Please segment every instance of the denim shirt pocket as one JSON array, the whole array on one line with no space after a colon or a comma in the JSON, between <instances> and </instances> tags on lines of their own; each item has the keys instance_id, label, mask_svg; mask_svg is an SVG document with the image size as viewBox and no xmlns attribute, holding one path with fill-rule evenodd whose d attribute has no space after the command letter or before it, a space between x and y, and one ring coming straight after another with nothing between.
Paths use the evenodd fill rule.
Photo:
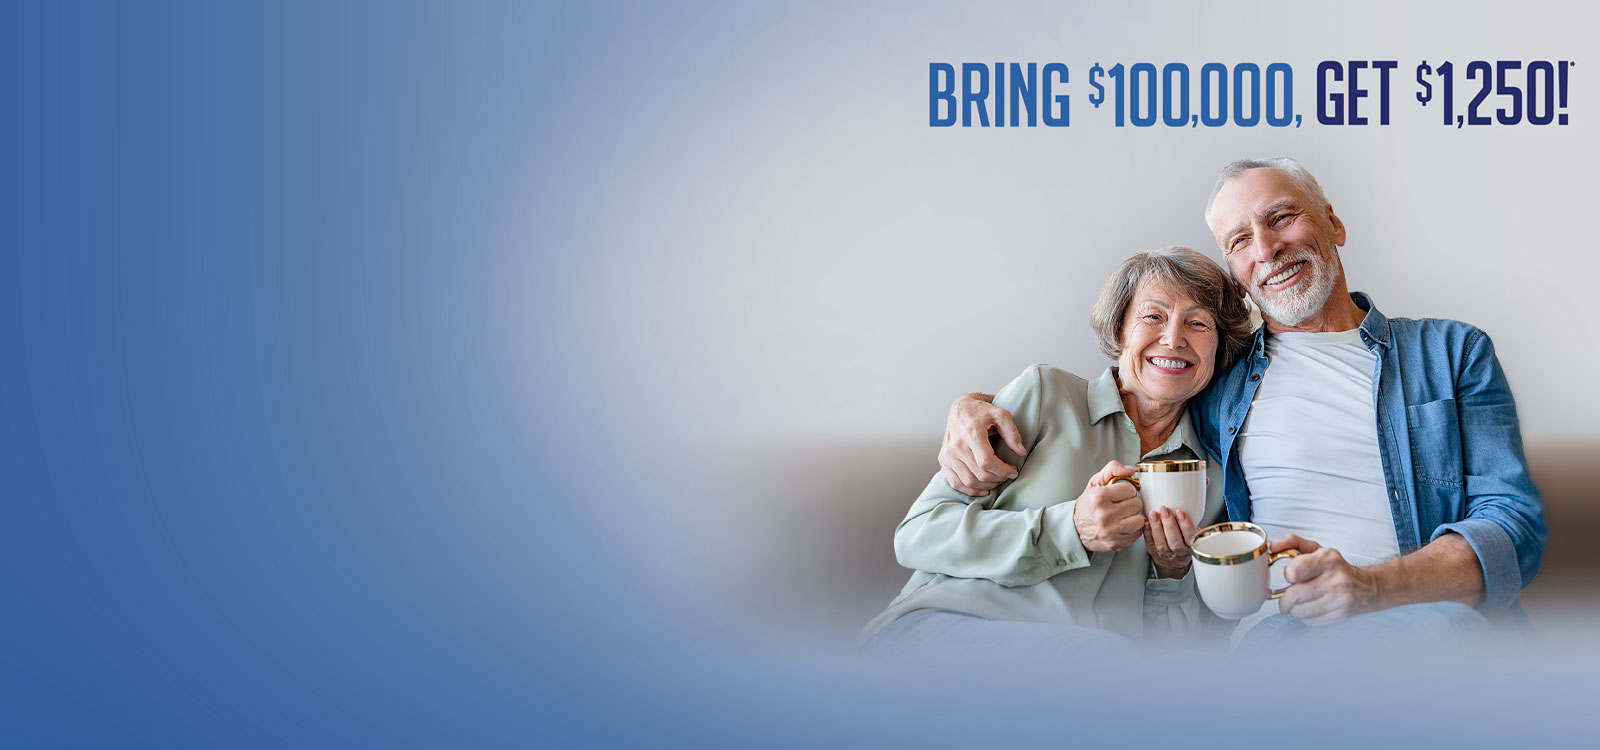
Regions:
<instances>
[{"instance_id":1,"label":"denim shirt pocket","mask_svg":"<svg viewBox=\"0 0 1600 750\"><path fill-rule=\"evenodd\" d=\"M1447 398L1407 407L1407 416L1414 470L1419 481L1433 486L1457 490L1463 490L1463 459L1456 399Z\"/></svg>"}]
</instances>

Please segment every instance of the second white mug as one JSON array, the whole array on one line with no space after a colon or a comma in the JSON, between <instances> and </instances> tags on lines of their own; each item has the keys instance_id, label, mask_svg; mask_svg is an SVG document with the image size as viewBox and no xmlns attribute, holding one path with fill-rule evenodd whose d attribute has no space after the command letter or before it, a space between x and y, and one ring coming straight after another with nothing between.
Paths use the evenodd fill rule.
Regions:
<instances>
[{"instance_id":1,"label":"second white mug","mask_svg":"<svg viewBox=\"0 0 1600 750\"><path fill-rule=\"evenodd\" d=\"M1298 556L1298 550L1288 549L1278 553L1269 553L1268 534L1259 526L1245 522L1224 522L1200 529L1191 545L1195 582L1203 602L1216 614L1227 619L1241 619L1259 610L1266 600L1280 598L1289 588L1271 589L1268 583L1268 568L1273 562Z\"/></svg>"}]
</instances>

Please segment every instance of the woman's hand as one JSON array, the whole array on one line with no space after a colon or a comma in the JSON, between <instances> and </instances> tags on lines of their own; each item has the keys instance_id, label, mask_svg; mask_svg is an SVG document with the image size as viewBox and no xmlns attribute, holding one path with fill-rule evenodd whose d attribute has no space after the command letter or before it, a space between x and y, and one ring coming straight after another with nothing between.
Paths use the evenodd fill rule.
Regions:
<instances>
[{"instance_id":1,"label":"woman's hand","mask_svg":"<svg viewBox=\"0 0 1600 750\"><path fill-rule=\"evenodd\" d=\"M1144 531L1147 550L1159 576L1163 578L1180 578L1187 574L1191 564L1191 553L1190 544L1198 530L1185 511L1159 508L1150 513L1149 521Z\"/></svg>"},{"instance_id":2,"label":"woman's hand","mask_svg":"<svg viewBox=\"0 0 1600 750\"><path fill-rule=\"evenodd\" d=\"M1137 468L1112 461L1090 480L1084 492L1077 500L1073 515L1074 525L1085 548L1091 551L1119 551L1128 547L1137 540L1145 526L1145 517L1141 515L1142 504L1132 483L1112 481L1117 477L1128 477L1137 472Z\"/></svg>"}]
</instances>

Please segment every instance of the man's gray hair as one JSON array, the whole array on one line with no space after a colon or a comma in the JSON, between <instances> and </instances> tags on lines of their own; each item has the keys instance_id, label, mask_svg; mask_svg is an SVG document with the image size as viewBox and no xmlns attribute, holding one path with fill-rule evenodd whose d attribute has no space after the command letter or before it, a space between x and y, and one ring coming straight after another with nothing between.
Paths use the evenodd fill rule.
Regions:
<instances>
[{"instance_id":1,"label":"man's gray hair","mask_svg":"<svg viewBox=\"0 0 1600 750\"><path fill-rule=\"evenodd\" d=\"M1329 203L1320 185L1314 176L1294 158L1287 156L1280 156L1266 159L1242 159L1229 164L1220 172L1206 204L1204 218L1209 227L1214 202L1221 189L1245 171L1264 168L1281 170L1289 174L1317 203L1317 208L1326 208Z\"/></svg>"},{"instance_id":2,"label":"man's gray hair","mask_svg":"<svg viewBox=\"0 0 1600 750\"><path fill-rule=\"evenodd\" d=\"M1207 308L1213 315L1218 335L1215 373L1222 373L1251 345L1254 332L1250 324L1250 314L1243 300L1244 288L1215 262L1193 249L1182 246L1171 246L1158 250L1138 252L1119 265L1107 278L1090 315L1090 323L1102 353L1115 360L1121 353L1125 319L1140 283L1149 277L1165 282Z\"/></svg>"}]
</instances>

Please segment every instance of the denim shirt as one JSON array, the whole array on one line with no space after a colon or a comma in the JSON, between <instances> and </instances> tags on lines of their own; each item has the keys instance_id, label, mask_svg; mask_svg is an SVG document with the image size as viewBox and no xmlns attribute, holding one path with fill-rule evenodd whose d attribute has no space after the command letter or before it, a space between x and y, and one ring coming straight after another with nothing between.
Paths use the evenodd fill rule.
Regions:
<instances>
[{"instance_id":1,"label":"denim shirt","mask_svg":"<svg viewBox=\"0 0 1600 750\"><path fill-rule=\"evenodd\" d=\"M1376 429L1399 551L1407 555L1449 531L1461 535L1476 553L1484 573L1484 600L1479 606L1484 612L1501 612L1516 604L1519 592L1537 574L1547 534L1539 493L1530 478L1513 397L1487 334L1472 326L1451 320L1386 318L1363 293L1352 293L1351 299L1367 313L1359 329L1362 342L1376 355L1373 397L1376 409ZM1265 326L1257 330L1251 349L1191 404L1201 443L1225 466L1224 495L1229 519L1250 519L1252 500L1234 447L1269 361L1265 355ZM1307 426L1306 440L1316 440L1314 426Z\"/></svg>"}]
</instances>

